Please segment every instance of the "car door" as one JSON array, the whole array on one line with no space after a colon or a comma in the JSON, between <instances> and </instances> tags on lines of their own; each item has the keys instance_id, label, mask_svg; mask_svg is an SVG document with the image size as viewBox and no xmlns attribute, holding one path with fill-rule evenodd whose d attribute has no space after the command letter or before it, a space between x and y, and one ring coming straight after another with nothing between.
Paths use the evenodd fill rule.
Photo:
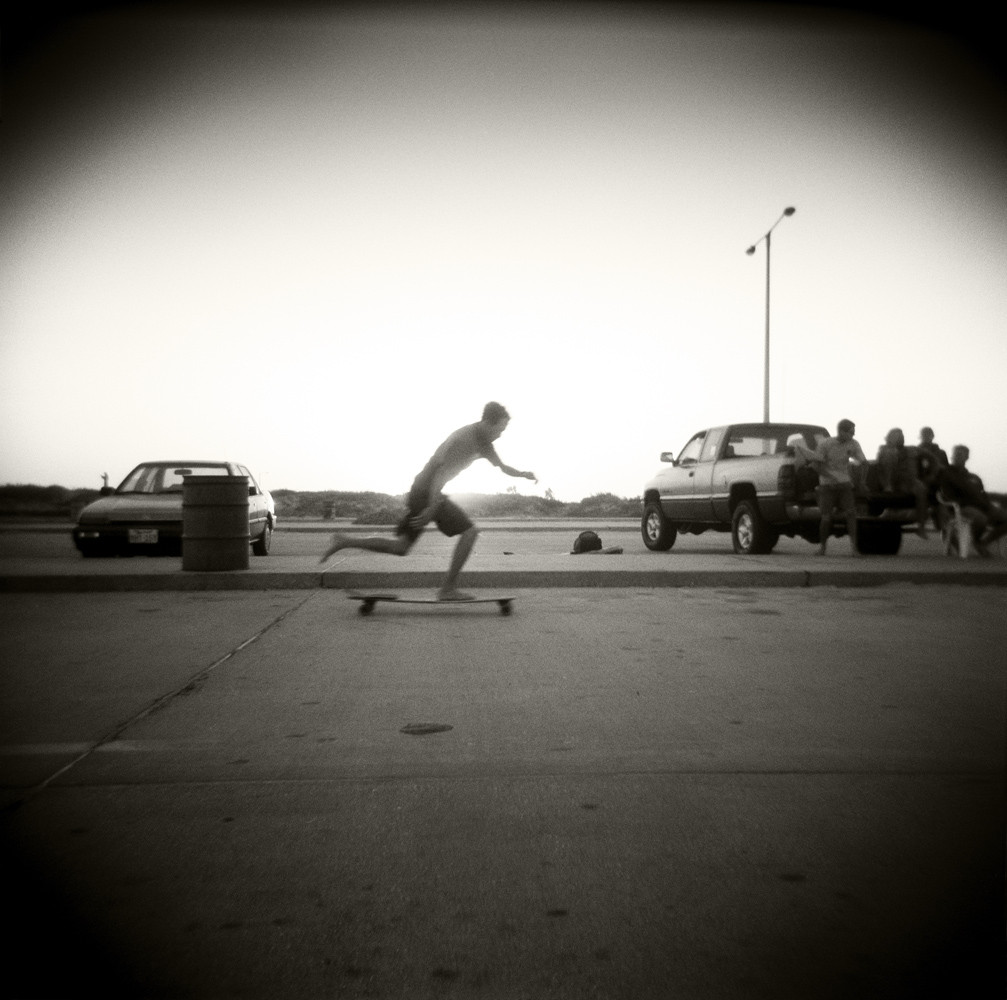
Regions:
<instances>
[{"instance_id":1,"label":"car door","mask_svg":"<svg viewBox=\"0 0 1007 1000\"><path fill-rule=\"evenodd\" d=\"M717 457L720 451L720 446L726 431L725 427L711 429L707 433L698 460L693 471L693 498L690 515L693 520L700 522L714 522L714 473Z\"/></svg>"},{"instance_id":2,"label":"car door","mask_svg":"<svg viewBox=\"0 0 1007 1000\"><path fill-rule=\"evenodd\" d=\"M670 467L662 470L658 475L658 485L661 505L666 517L673 522L684 523L693 521L695 508L694 495L694 482L697 466L707 432L703 431L693 436Z\"/></svg>"}]
</instances>

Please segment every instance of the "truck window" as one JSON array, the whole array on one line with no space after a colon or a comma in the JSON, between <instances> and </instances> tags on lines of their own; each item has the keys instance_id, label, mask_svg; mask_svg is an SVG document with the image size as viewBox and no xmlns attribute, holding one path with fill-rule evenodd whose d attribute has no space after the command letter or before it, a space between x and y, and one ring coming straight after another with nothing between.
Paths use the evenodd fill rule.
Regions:
<instances>
[{"instance_id":1,"label":"truck window","mask_svg":"<svg viewBox=\"0 0 1007 1000\"><path fill-rule=\"evenodd\" d=\"M686 445L682 450L678 457L677 464L682 465L690 465L694 464L698 461L706 434L704 431L695 435Z\"/></svg>"},{"instance_id":2,"label":"truck window","mask_svg":"<svg viewBox=\"0 0 1007 1000\"><path fill-rule=\"evenodd\" d=\"M725 428L716 428L710 430L707 434L699 459L700 462L706 462L714 460L720 444L725 432Z\"/></svg>"},{"instance_id":3,"label":"truck window","mask_svg":"<svg viewBox=\"0 0 1007 1000\"><path fill-rule=\"evenodd\" d=\"M752 434L732 434L728 442L729 453L733 452L733 456L744 457L751 457L763 455L771 455L777 453L779 441L775 435Z\"/></svg>"}]
</instances>

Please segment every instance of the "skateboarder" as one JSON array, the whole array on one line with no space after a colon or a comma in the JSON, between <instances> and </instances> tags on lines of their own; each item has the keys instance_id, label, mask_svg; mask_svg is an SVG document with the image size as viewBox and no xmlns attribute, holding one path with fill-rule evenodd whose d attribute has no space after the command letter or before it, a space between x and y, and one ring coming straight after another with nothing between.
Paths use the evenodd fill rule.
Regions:
<instances>
[{"instance_id":1,"label":"skateboarder","mask_svg":"<svg viewBox=\"0 0 1007 1000\"><path fill-rule=\"evenodd\" d=\"M495 401L485 405L480 422L458 428L438 448L414 481L407 500L407 513L397 526L395 538L375 536L358 539L336 532L328 548L319 560L322 564L335 553L345 548L354 548L403 556L409 551L428 523L433 521L447 537L459 536L447 574L437 596L440 601L468 601L473 597L456 589L457 579L478 537L478 530L465 512L442 493L446 484L479 458L485 458L508 476L539 481L533 472L519 471L503 463L493 445L507 427L510 417L506 409Z\"/></svg>"}]
</instances>

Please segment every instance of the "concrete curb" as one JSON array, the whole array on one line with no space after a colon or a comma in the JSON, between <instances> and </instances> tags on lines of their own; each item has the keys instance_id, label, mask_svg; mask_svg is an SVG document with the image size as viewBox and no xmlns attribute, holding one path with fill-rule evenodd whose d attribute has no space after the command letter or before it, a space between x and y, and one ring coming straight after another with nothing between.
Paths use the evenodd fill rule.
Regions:
<instances>
[{"instance_id":1,"label":"concrete curb","mask_svg":"<svg viewBox=\"0 0 1007 1000\"><path fill-rule=\"evenodd\" d=\"M565 571L559 570L471 571L465 573L464 584L467 588L502 590L542 588L751 588L874 587L892 584L990 586L1007 587L1007 573L979 570L965 573L887 570L841 571L825 569L819 571L795 570L766 571L700 570L625 570ZM186 572L155 574L32 574L0 576L0 593L57 593L155 591L224 591L334 589L346 590L436 588L443 578L443 571L420 571L409 572L337 571L291 572Z\"/></svg>"}]
</instances>

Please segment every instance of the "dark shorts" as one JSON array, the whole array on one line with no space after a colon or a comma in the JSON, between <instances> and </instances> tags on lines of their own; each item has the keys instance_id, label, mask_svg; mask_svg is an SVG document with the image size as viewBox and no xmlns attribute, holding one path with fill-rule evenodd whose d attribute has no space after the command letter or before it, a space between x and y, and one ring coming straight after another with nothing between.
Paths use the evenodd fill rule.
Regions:
<instances>
[{"instance_id":1,"label":"dark shorts","mask_svg":"<svg viewBox=\"0 0 1007 1000\"><path fill-rule=\"evenodd\" d=\"M442 501L433 522L442 533L449 537L457 536L475 525L464 511L446 496ZM412 543L421 535L424 529L412 527L409 522L412 517L422 512L428 506L429 498L426 492L413 490L409 495L407 502L407 512L396 528L396 535L407 537Z\"/></svg>"},{"instance_id":2,"label":"dark shorts","mask_svg":"<svg viewBox=\"0 0 1007 1000\"><path fill-rule=\"evenodd\" d=\"M820 484L817 489L817 494L821 516L829 516L837 507L843 514L850 514L855 513L854 489L851 483L842 484Z\"/></svg>"}]
</instances>

